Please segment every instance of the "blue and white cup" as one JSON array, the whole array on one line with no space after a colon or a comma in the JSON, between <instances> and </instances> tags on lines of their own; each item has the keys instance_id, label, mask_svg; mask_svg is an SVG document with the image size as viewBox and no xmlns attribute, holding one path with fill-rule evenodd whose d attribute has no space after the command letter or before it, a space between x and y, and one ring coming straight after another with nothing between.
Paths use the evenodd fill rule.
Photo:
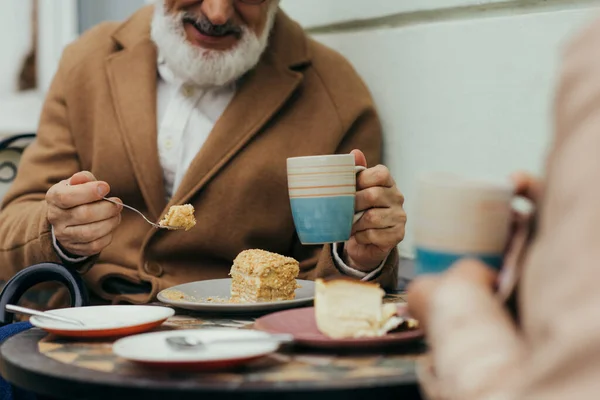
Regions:
<instances>
[{"instance_id":1,"label":"blue and white cup","mask_svg":"<svg viewBox=\"0 0 600 400\"><path fill-rule=\"evenodd\" d=\"M288 187L291 206L294 222L300 241L306 245L334 243L347 241L350 237L353 224L362 216L363 212L355 213L356 176L364 167L355 165L355 159L353 154L331 155L287 158Z\"/></svg>"},{"instance_id":2,"label":"blue and white cup","mask_svg":"<svg viewBox=\"0 0 600 400\"><path fill-rule=\"evenodd\" d=\"M416 210L414 220L414 235L416 247L416 275L442 273L462 258L475 258L481 260L493 268L498 269L502 267L505 251L509 238L512 214L513 186L508 182L496 182L491 180L472 178L442 173L424 175L418 180Z\"/></svg>"}]
</instances>

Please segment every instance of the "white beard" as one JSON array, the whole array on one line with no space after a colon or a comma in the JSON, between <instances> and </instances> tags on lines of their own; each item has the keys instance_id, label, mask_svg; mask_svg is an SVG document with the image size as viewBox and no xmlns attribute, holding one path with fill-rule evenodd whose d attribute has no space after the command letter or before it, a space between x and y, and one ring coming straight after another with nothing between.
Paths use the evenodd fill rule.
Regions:
<instances>
[{"instance_id":1,"label":"white beard","mask_svg":"<svg viewBox=\"0 0 600 400\"><path fill-rule=\"evenodd\" d=\"M151 28L151 37L158 49L160 55L177 79L184 83L206 88L222 87L232 83L256 66L268 43L269 35L273 26L278 7L278 1L274 1L268 12L267 21L262 33L259 37L245 25L241 27L242 31L241 39L232 49L224 51L205 49L188 42L182 20L182 13L168 14L165 9L163 0L155 0L155 11Z\"/></svg>"}]
</instances>

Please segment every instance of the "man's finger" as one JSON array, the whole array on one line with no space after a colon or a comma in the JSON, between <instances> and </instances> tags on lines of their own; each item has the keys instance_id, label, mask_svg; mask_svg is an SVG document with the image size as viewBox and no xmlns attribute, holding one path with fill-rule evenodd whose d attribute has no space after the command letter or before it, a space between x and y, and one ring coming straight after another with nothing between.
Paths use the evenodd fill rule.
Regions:
<instances>
[{"instance_id":1,"label":"man's finger","mask_svg":"<svg viewBox=\"0 0 600 400\"><path fill-rule=\"evenodd\" d=\"M121 219L119 214L106 220L99 221L89 224L69 227L65 228L64 233L66 235L70 238L70 242L76 245L87 245L113 232L120 223Z\"/></svg>"},{"instance_id":2,"label":"man's finger","mask_svg":"<svg viewBox=\"0 0 600 400\"><path fill-rule=\"evenodd\" d=\"M68 246L64 246L66 250L75 255L80 256L93 256L100 253L103 250L112 242L113 235L111 233L94 241L89 243L83 244L73 244Z\"/></svg>"},{"instance_id":3,"label":"man's finger","mask_svg":"<svg viewBox=\"0 0 600 400\"><path fill-rule=\"evenodd\" d=\"M361 190L373 187L378 187L378 186L390 188L394 186L395 183L388 168L382 165L378 165L368 169L360 173L357 178L357 190Z\"/></svg>"},{"instance_id":4,"label":"man's finger","mask_svg":"<svg viewBox=\"0 0 600 400\"><path fill-rule=\"evenodd\" d=\"M403 240L405 232L403 227L398 226L398 229L394 228L380 229L370 229L355 233L353 236L357 243L364 246L373 246L383 253L387 253L393 249L399 242Z\"/></svg>"},{"instance_id":5,"label":"man's finger","mask_svg":"<svg viewBox=\"0 0 600 400\"><path fill-rule=\"evenodd\" d=\"M84 225L108 219L119 215L123 207L106 201L95 201L97 202L82 205L71 209L72 210L67 211L68 216L65 222L68 226ZM115 201L120 201L115 198Z\"/></svg>"},{"instance_id":6,"label":"man's finger","mask_svg":"<svg viewBox=\"0 0 600 400\"><path fill-rule=\"evenodd\" d=\"M366 210L377 207L382 208L390 208L394 203L393 194L390 188L386 188L378 186L357 191L355 197L355 209L357 212Z\"/></svg>"},{"instance_id":7,"label":"man's finger","mask_svg":"<svg viewBox=\"0 0 600 400\"><path fill-rule=\"evenodd\" d=\"M496 285L498 277L498 272L494 270L481 261L473 259L463 259L454 264L447 272L447 277L450 279L458 279L471 282L483 287L493 290Z\"/></svg>"},{"instance_id":8,"label":"man's finger","mask_svg":"<svg viewBox=\"0 0 600 400\"><path fill-rule=\"evenodd\" d=\"M74 186L60 185L60 187L54 187L49 191L49 195L47 200L59 208L64 209L69 209L81 205L95 202L103 198L109 192L110 188L106 182L88 182Z\"/></svg>"},{"instance_id":9,"label":"man's finger","mask_svg":"<svg viewBox=\"0 0 600 400\"><path fill-rule=\"evenodd\" d=\"M370 229L375 229L390 228L404 222L402 215L396 212L391 208L371 208L365 212L359 220L353 225L352 234Z\"/></svg>"},{"instance_id":10,"label":"man's finger","mask_svg":"<svg viewBox=\"0 0 600 400\"><path fill-rule=\"evenodd\" d=\"M419 321L421 327L426 327L427 320L429 313L429 307L432 296L439 284L441 277L436 275L430 275L428 276L422 276L415 279L408 285L406 297L409 313L411 316Z\"/></svg>"}]
</instances>

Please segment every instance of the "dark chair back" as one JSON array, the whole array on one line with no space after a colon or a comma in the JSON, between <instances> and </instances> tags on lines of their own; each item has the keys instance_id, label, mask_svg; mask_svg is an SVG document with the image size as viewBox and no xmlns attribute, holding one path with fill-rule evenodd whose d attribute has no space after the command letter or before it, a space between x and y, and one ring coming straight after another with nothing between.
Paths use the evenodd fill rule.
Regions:
<instances>
[{"instance_id":1,"label":"dark chair back","mask_svg":"<svg viewBox=\"0 0 600 400\"><path fill-rule=\"evenodd\" d=\"M7 312L5 308L7 304L17 304L20 299L27 290L40 283L49 282L58 282L64 284L68 290L70 295L71 307L80 307L87 306L89 302L88 294L84 283L82 279L77 273L70 270L61 265L50 263L43 263L32 266L20 271L8 281L0 293L0 326L12 323L14 319L12 312Z\"/></svg>"},{"instance_id":2,"label":"dark chair back","mask_svg":"<svg viewBox=\"0 0 600 400\"><path fill-rule=\"evenodd\" d=\"M19 163L24 150L35 138L35 134L22 134L20 135L15 135L0 141L0 200L3 199L10 186L16 177Z\"/></svg>"}]
</instances>

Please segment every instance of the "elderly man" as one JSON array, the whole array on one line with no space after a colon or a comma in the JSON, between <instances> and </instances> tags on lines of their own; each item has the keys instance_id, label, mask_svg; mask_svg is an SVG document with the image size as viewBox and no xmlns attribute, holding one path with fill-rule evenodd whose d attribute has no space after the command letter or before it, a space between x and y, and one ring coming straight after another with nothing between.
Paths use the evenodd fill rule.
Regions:
<instances>
[{"instance_id":1,"label":"elderly man","mask_svg":"<svg viewBox=\"0 0 600 400\"><path fill-rule=\"evenodd\" d=\"M561 82L556 104L556 136L547 164L545 179L541 182L521 176L517 186L520 192L538 203L538 223L531 247L523 248L521 281L518 286L518 318L513 318L495 292L499 277L484 265L475 261L463 261L444 275L419 279L409 290L409 303L413 313L425 323L431 350L431 368L423 368L422 380L430 400L445 399L457 400L502 399L596 399L600 391L600 318L599 264L600 256L600 162L597 152L600 147L600 61L596 50L600 44L600 20L574 41L566 53Z\"/></svg>"},{"instance_id":2,"label":"elderly man","mask_svg":"<svg viewBox=\"0 0 600 400\"><path fill-rule=\"evenodd\" d=\"M62 263L81 272L97 303L144 303L153 300L160 290L184 282L227 277L233 259L244 249L259 248L293 257L301 262L301 279L341 275L366 280L376 280L389 289L396 284L398 255L395 247L404 237L403 198L387 169L379 164L382 144L380 126L369 91L345 59L311 39L278 8L278 0L166 0L142 9L122 24L106 23L93 28L65 50L43 109L37 140L24 153L17 179L5 199L0 220L0 262L3 280L31 264L48 261ZM356 208L366 214L355 224L350 241L329 246L303 246L296 236L287 193L286 157L353 152L358 164L377 165L358 174ZM191 203L196 209L197 226L188 232L155 230L138 215L101 199L106 196L136 208L156 221L173 205Z\"/></svg>"}]
</instances>

